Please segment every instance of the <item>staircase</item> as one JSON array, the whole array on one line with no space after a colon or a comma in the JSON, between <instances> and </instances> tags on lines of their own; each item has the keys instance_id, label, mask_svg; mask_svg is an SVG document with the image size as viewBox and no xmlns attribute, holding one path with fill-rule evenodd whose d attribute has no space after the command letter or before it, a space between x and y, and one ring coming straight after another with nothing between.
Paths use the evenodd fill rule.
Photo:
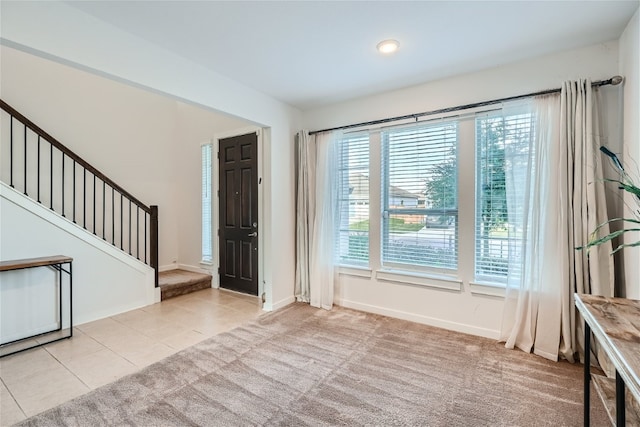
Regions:
<instances>
[{"instance_id":1,"label":"staircase","mask_svg":"<svg viewBox=\"0 0 640 427\"><path fill-rule=\"evenodd\" d=\"M161 292L161 301L178 296L204 289L211 288L212 276L207 274L198 273L177 269L161 272L159 274L159 285Z\"/></svg>"},{"instance_id":2,"label":"staircase","mask_svg":"<svg viewBox=\"0 0 640 427\"><path fill-rule=\"evenodd\" d=\"M0 99L2 137L0 147L0 179L11 187L89 232L109 243L114 247L155 269L155 283L158 288L158 207L146 205L5 102Z\"/></svg>"}]
</instances>

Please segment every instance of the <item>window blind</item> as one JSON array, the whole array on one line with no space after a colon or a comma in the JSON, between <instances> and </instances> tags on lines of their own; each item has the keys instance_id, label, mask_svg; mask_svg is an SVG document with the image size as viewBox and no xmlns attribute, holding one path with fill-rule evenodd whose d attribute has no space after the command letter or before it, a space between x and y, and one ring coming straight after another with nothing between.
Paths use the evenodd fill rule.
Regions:
<instances>
[{"instance_id":1,"label":"window blind","mask_svg":"<svg viewBox=\"0 0 640 427\"><path fill-rule=\"evenodd\" d=\"M212 148L211 144L206 144L201 146L202 171L202 186L201 190L202 198L202 261L209 263L213 262L212 239L212 183L211 179L212 171Z\"/></svg>"},{"instance_id":2,"label":"window blind","mask_svg":"<svg viewBox=\"0 0 640 427\"><path fill-rule=\"evenodd\" d=\"M340 217L337 244L340 263L348 265L367 265L369 260L369 232L370 228L369 219L369 134L361 134L342 139L339 144L339 163L338 168Z\"/></svg>"},{"instance_id":3,"label":"window blind","mask_svg":"<svg viewBox=\"0 0 640 427\"><path fill-rule=\"evenodd\" d=\"M456 269L458 256L457 197L457 151L458 127L456 122L444 122L433 125L426 125L390 130L382 132L383 151L382 156L382 199L383 205L382 228L382 264L389 266L397 264L448 269Z\"/></svg>"},{"instance_id":4,"label":"window blind","mask_svg":"<svg viewBox=\"0 0 640 427\"><path fill-rule=\"evenodd\" d=\"M529 152L533 135L533 121L530 113L504 115L499 113L495 115L476 119L477 180L476 199L475 272L476 280L490 282L505 283L509 275L518 275L522 268L522 252L523 224L526 202L523 195L531 172L529 161Z\"/></svg>"}]
</instances>

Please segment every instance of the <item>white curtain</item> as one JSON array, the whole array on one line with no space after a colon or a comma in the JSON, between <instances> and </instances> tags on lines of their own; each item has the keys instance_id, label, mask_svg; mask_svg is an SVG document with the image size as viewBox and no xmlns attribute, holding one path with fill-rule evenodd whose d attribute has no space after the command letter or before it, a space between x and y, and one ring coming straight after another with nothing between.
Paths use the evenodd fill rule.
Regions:
<instances>
[{"instance_id":1,"label":"white curtain","mask_svg":"<svg viewBox=\"0 0 640 427\"><path fill-rule=\"evenodd\" d=\"M296 263L294 295L297 301L309 303L310 299L310 280L311 260L310 253L315 207L315 161L315 144L311 142L308 132L301 131L296 136Z\"/></svg>"},{"instance_id":2,"label":"white curtain","mask_svg":"<svg viewBox=\"0 0 640 427\"><path fill-rule=\"evenodd\" d=\"M505 177L509 212L513 206L524 206L523 216L516 218L509 217L510 225L522 230L521 263L517 269L510 266L501 337L509 348L518 347L555 361L560 356L570 361L574 361L574 354L583 347L576 342L576 319L573 292L613 295L613 262L609 254L611 246L603 245L592 250L589 254L575 249L587 242L590 232L600 223L606 221L606 207L599 153L600 139L592 93L591 82L565 82L561 93L535 98L533 104L535 137L531 139L526 160L508 162L509 153L505 153L507 167Z\"/></svg>"},{"instance_id":3,"label":"white curtain","mask_svg":"<svg viewBox=\"0 0 640 427\"><path fill-rule=\"evenodd\" d=\"M589 80L576 82L565 82L562 89L561 106L561 118L567 129L561 136L561 144L568 146L567 166L574 165L573 174L569 174L568 183L570 202L570 223L572 227L570 231L570 243L573 248L585 245L589 240L591 232L600 224L608 220L603 182L602 157L599 149L602 144L602 140L598 118L598 97ZM614 297L614 270L611 241L592 248L588 251L573 251L569 261L570 279L576 280L570 284L571 292L564 296L563 303L570 308L562 312L563 331L572 331L572 336L563 336L563 344L568 352L570 341L572 352L579 352L582 359L584 348L583 322L577 322L574 303L573 292ZM600 229L600 237L610 233L609 226L605 226Z\"/></svg>"},{"instance_id":4,"label":"white curtain","mask_svg":"<svg viewBox=\"0 0 640 427\"><path fill-rule=\"evenodd\" d=\"M296 229L296 271L295 294L298 301L308 302L313 306L331 310L333 303L334 287L337 271L335 264L335 234L339 211L338 207L337 148L338 135L334 133L325 133L309 136L308 132L302 131L297 134Z\"/></svg>"},{"instance_id":5,"label":"white curtain","mask_svg":"<svg viewBox=\"0 0 640 427\"><path fill-rule=\"evenodd\" d=\"M548 97L538 101L533 123L534 137L526 140L526 145L505 146L505 175L509 225L522 236L520 248L509 252L521 255L510 263L503 328L503 338L508 348L517 347L527 352L531 351L535 345L535 353L554 359L557 353L559 337L559 326L549 328L549 322L560 318L560 289L557 278L562 275L567 243L557 238L563 226L562 213L559 204L566 190L558 183L565 168L560 166L560 154L558 116L559 101L557 97Z\"/></svg>"}]
</instances>

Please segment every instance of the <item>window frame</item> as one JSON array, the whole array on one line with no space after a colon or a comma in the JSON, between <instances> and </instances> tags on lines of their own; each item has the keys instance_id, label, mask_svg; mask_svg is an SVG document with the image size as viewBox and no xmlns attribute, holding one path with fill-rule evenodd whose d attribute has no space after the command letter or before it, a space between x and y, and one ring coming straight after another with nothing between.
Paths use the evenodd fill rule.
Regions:
<instances>
[{"instance_id":1,"label":"window frame","mask_svg":"<svg viewBox=\"0 0 640 427\"><path fill-rule=\"evenodd\" d=\"M365 269L370 266L371 258L371 215L372 211L371 194L371 135L367 132L358 132L352 134L344 135L338 143L338 186L339 190L338 203L340 212L339 221L336 232L336 257L340 266L350 267L357 269ZM350 201L351 187L345 186L345 174L349 175L351 171L360 169L345 166L344 162L345 142L364 143L367 147L365 159L357 160L359 162L366 161L368 177L365 178L367 182L367 196L366 200L353 198L354 203ZM346 231L349 243L350 234L351 206L363 206L358 203L363 202L368 206L365 220L369 221L367 230L361 230L362 233L366 232L366 259L359 260L355 257L343 256L342 250L343 244L342 233ZM346 206L347 214L345 217L345 201L349 201ZM362 148L356 148L363 154ZM347 182L350 182L349 176L346 176ZM345 230L345 220L347 228Z\"/></svg>"},{"instance_id":2,"label":"window frame","mask_svg":"<svg viewBox=\"0 0 640 427\"><path fill-rule=\"evenodd\" d=\"M456 270L444 269L414 265L382 262L384 205L383 200L383 168L382 131L415 125L414 121L396 125L356 130L356 132L369 134L370 154L369 171L370 181L369 196L370 206L369 217L371 226L369 230L369 265L353 265L337 260L339 275L347 280L371 280L380 284L384 283L425 287L442 290L463 291L467 286L470 293L476 295L484 295L501 298L505 296L506 282L493 280L489 277L476 277L476 212L478 200L477 183L477 146L476 119L494 114L505 114L515 107L511 104L498 107L483 107L470 110L455 116L444 114L425 120L423 124L451 121L457 121L457 217L458 264ZM417 212L421 214L430 211L421 209Z\"/></svg>"},{"instance_id":3,"label":"window frame","mask_svg":"<svg viewBox=\"0 0 640 427\"><path fill-rule=\"evenodd\" d=\"M507 245L507 255L505 260L507 267L507 273L503 275L485 273L480 273L481 264L479 261L479 248L484 242L480 235L481 218L479 216L482 209L483 195L483 181L481 177L482 170L480 164L482 160L480 153L481 148L480 145L481 142L478 130L479 127L478 122L482 120L501 119L503 123L508 124L513 120L522 120L517 117L530 116L524 119L529 129L529 139L535 136L535 120L531 111L523 106L514 108L503 108L498 111L486 114L480 117L476 117L475 131L476 175L475 179L476 183L475 198L476 196L474 219L474 248L473 281L480 284L487 284L502 287L506 287L509 279L510 273L509 269L517 266L510 266L510 259L513 257L509 253L513 247L521 247L522 236L510 236L498 238ZM505 198L504 205L507 206L506 185L506 170L504 174ZM509 232L508 217L505 222L507 234ZM502 149L506 149L504 141L501 141ZM519 130L524 129L514 121ZM500 252L503 253L502 242ZM506 157L502 162L506 164ZM505 138L504 134L501 139ZM517 264L520 265L518 260Z\"/></svg>"},{"instance_id":4,"label":"window frame","mask_svg":"<svg viewBox=\"0 0 640 427\"><path fill-rule=\"evenodd\" d=\"M214 205L213 191L214 191L212 178L213 172L214 151L212 142L201 143L201 259L200 264L209 265L213 265L214 259L213 213ZM208 151L209 162L207 166L205 162L205 152Z\"/></svg>"},{"instance_id":5,"label":"window frame","mask_svg":"<svg viewBox=\"0 0 640 427\"><path fill-rule=\"evenodd\" d=\"M380 131L381 149L381 166L379 171L380 179L381 207L380 228L381 232L380 247L380 265L382 270L413 271L421 274L430 273L436 276L444 275L449 276L457 273L459 265L459 189L459 147L460 143L459 132L459 121L454 118L433 122L398 126ZM444 128L449 125L454 125L455 142L453 143L455 164L455 179L454 183L456 207L436 208L417 208L411 209L390 207L390 197L389 190L391 186L389 166L389 138L385 136L393 132L401 133L432 128ZM454 229L454 256L455 264L450 267L412 263L396 262L385 258L385 253L389 251L390 220L393 214L397 215L416 216L431 216L452 216ZM416 139L416 143L421 142Z\"/></svg>"}]
</instances>

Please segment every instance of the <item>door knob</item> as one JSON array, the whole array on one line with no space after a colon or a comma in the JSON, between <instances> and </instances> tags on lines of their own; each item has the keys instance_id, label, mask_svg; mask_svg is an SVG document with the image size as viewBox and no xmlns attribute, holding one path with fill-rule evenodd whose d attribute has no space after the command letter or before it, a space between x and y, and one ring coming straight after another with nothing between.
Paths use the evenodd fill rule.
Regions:
<instances>
[{"instance_id":1,"label":"door knob","mask_svg":"<svg viewBox=\"0 0 640 427\"><path fill-rule=\"evenodd\" d=\"M249 234L248 233L248 237L257 237L258 233L257 232L254 232Z\"/></svg>"}]
</instances>

